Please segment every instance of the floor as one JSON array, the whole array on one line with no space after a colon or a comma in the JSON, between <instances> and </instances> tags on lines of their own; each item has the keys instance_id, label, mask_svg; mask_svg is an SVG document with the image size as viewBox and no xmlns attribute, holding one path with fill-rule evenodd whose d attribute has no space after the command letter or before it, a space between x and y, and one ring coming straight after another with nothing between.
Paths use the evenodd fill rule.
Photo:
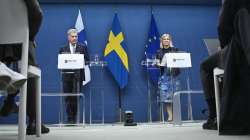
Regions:
<instances>
[{"instance_id":1,"label":"floor","mask_svg":"<svg viewBox=\"0 0 250 140\"><path fill-rule=\"evenodd\" d=\"M219 136L217 131L211 130L202 130L201 127L202 123L186 123L181 125L175 126L173 124L165 123L143 123L136 126L124 126L121 124L116 124L94 125L90 125L74 127L60 127L53 125L49 126L50 130L50 134L45 134L40 137L32 136L27 136L27 140L249 140L250 136ZM13 125L0 125L0 140L17 140L17 126Z\"/></svg>"}]
</instances>

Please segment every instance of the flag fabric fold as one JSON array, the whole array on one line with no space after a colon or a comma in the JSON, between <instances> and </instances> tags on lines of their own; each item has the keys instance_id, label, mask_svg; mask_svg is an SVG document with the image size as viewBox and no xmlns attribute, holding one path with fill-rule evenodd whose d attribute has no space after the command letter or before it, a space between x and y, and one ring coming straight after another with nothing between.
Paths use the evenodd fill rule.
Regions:
<instances>
[{"instance_id":1,"label":"flag fabric fold","mask_svg":"<svg viewBox=\"0 0 250 140\"><path fill-rule=\"evenodd\" d=\"M159 51L160 47L160 37L157 26L155 19L153 14L152 13L151 18L150 28L149 30L147 43L145 52L145 56L147 61L152 61L150 60L156 59L156 54L158 49ZM147 68L148 72L149 72L150 78L154 84L157 84L158 82L158 78L160 74L160 70L156 67L158 66L152 66L151 68Z\"/></svg>"},{"instance_id":2,"label":"flag fabric fold","mask_svg":"<svg viewBox=\"0 0 250 140\"><path fill-rule=\"evenodd\" d=\"M85 44L86 46L88 45L87 42L86 34L85 29L82 18L81 11L79 10L77 18L75 25L75 29L77 30L78 34L78 42ZM86 65L84 69L85 76L85 80L83 81L82 85L85 85L91 81L91 75L90 70L88 65Z\"/></svg>"},{"instance_id":3,"label":"flag fabric fold","mask_svg":"<svg viewBox=\"0 0 250 140\"><path fill-rule=\"evenodd\" d=\"M126 47L124 39L124 35L121 29L120 23L117 14L115 14L109 36L106 46L104 50L104 59L107 63L108 68L112 74L115 80L118 84L121 89L125 87L127 85L128 81L129 67L127 51L127 47Z\"/></svg>"}]
</instances>

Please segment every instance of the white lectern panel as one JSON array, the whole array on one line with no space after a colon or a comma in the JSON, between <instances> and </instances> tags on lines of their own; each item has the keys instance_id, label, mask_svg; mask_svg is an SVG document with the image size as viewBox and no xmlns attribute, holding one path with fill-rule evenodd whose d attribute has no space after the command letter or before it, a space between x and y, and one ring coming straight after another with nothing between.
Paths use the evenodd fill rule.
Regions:
<instances>
[{"instance_id":1,"label":"white lectern panel","mask_svg":"<svg viewBox=\"0 0 250 140\"><path fill-rule=\"evenodd\" d=\"M58 69L83 69L85 65L84 60L84 54L59 54L58 57Z\"/></svg>"},{"instance_id":2,"label":"white lectern panel","mask_svg":"<svg viewBox=\"0 0 250 140\"><path fill-rule=\"evenodd\" d=\"M191 57L190 53L166 53L164 56L160 65L162 66L166 66L170 68L185 68L192 67L191 61Z\"/></svg>"}]
</instances>

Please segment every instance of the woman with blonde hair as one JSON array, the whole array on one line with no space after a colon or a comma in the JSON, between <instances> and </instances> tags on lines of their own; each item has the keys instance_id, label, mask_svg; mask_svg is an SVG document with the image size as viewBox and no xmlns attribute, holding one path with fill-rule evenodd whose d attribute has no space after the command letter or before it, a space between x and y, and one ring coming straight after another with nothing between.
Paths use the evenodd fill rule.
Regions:
<instances>
[{"instance_id":1,"label":"woman with blonde hair","mask_svg":"<svg viewBox=\"0 0 250 140\"><path fill-rule=\"evenodd\" d=\"M174 47L172 42L172 38L170 34L163 34L160 39L160 48L157 52L157 58L159 61L158 65L160 68L160 75L158 83L160 97L160 101L166 104L166 111L168 115L168 121L172 121L173 117L172 105L172 101L174 90L174 86L173 81L178 74L180 73L179 69L168 68L165 66L160 66L162 59L166 53L177 52L178 50L178 49Z\"/></svg>"},{"instance_id":2,"label":"woman with blonde hair","mask_svg":"<svg viewBox=\"0 0 250 140\"><path fill-rule=\"evenodd\" d=\"M166 49L170 47L174 47L173 44L172 40L172 36L169 34L166 33L162 35L160 39L160 47L161 49L165 47Z\"/></svg>"}]
</instances>

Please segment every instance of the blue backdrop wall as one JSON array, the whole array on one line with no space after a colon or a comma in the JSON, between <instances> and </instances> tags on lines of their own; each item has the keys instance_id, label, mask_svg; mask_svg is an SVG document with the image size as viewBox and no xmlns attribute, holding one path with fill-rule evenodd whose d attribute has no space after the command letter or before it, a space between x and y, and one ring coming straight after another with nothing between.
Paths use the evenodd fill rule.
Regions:
<instances>
[{"instance_id":1,"label":"blue backdrop wall","mask_svg":"<svg viewBox=\"0 0 250 140\"><path fill-rule=\"evenodd\" d=\"M115 12L118 13L122 29L125 35L125 39L128 49L129 65L130 69L128 86L122 92L122 106L123 110L133 110L135 121L140 122L144 122L148 121L147 93L147 77L146 73L140 64L144 58L144 54L150 23L151 11L154 15L161 34L166 32L172 34L174 46L182 50L192 53L192 68L189 72L190 77L191 89L200 90L201 86L199 75L199 66L201 62L208 55L202 38L212 38L217 37L216 24L217 24L218 6L166 5L135 5L87 4L42 4L42 8L44 13L44 18L43 23L37 38L37 55L39 64L42 70L42 89L43 93L60 93L60 72L57 68L57 56L59 48L63 46L67 43L67 37L66 33L69 28L74 26L79 9L81 10L86 30L88 45L88 51L92 60L97 53L103 59L103 51L106 44L109 32ZM92 68L92 82L83 88L83 93L85 94L86 116L86 121L89 122L91 116L93 121L100 121L102 113L101 110L104 109L105 122L114 122L118 121L118 89L117 85L112 77L110 72L105 68ZM54 123L58 121L59 103L60 100L56 97L43 97L43 120L48 123ZM205 119L201 113L201 109L205 108L205 104L203 100L203 95L192 97L194 119ZM152 95L151 99L152 103L152 115L153 121L159 121L159 106L157 102L157 97L156 86L150 83L151 91ZM0 118L0 123L16 122L16 115L8 119ZM186 119L186 100L183 98L183 118ZM182 79L182 88L186 89L186 82Z\"/></svg>"}]
</instances>

